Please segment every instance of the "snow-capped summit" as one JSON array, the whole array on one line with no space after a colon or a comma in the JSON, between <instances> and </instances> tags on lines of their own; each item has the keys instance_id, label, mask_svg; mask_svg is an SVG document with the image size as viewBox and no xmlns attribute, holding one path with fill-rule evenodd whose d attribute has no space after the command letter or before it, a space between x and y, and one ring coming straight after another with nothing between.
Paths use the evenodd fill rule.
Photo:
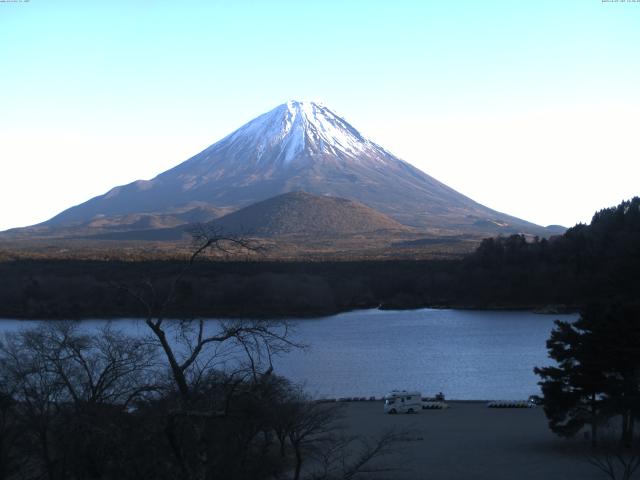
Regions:
<instances>
[{"instance_id":1,"label":"snow-capped summit","mask_svg":"<svg viewBox=\"0 0 640 480\"><path fill-rule=\"evenodd\" d=\"M386 153L383 149L365 138L350 124L321 103L291 100L256 118L204 151L212 155L224 151L226 155L244 156L245 160L255 165L283 167L292 164L309 165L312 156L325 155L333 155L344 161L360 162L367 158L377 158Z\"/></svg>"},{"instance_id":2,"label":"snow-capped summit","mask_svg":"<svg viewBox=\"0 0 640 480\"><path fill-rule=\"evenodd\" d=\"M288 163L305 151L311 154L327 153L332 154L344 154L357 159L357 155L377 147L363 137L360 133L342 118L338 116L322 104L314 102L305 102L292 100L259 117L228 137L231 141L248 134L256 133L258 155L261 157L263 152L271 146L278 145L282 148L281 154L283 163Z\"/></svg>"},{"instance_id":3,"label":"snow-capped summit","mask_svg":"<svg viewBox=\"0 0 640 480\"><path fill-rule=\"evenodd\" d=\"M259 116L186 161L148 181L138 181L119 187L63 212L45 223L49 227L89 222L96 218L148 213L161 214L179 211L187 215L192 206L220 211L232 211L286 192L298 191L356 200L389 216L401 223L444 234L471 232L509 233L522 231L544 235L543 228L492 210L455 191L404 161L399 159L362 135L343 118L319 102L289 101Z\"/></svg>"}]
</instances>

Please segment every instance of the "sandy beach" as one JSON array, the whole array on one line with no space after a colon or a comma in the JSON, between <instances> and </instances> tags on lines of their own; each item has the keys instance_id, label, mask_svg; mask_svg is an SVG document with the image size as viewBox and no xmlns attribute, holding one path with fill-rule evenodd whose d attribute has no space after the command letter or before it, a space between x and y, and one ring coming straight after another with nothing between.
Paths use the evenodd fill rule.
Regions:
<instances>
[{"instance_id":1,"label":"sandy beach","mask_svg":"<svg viewBox=\"0 0 640 480\"><path fill-rule=\"evenodd\" d=\"M577 480L602 479L606 477L585 460L590 446L583 440L571 440L561 439L549 431L542 408L520 409L494 409L486 407L486 402L449 402L450 409L445 410L425 410L413 415L384 415L382 402L377 401L346 403L344 422L349 434L369 436L379 435L391 428L408 431L407 440L397 443L394 453L385 457L381 462L386 466L400 467L392 473L377 473L368 478L456 480L482 479L503 480Z\"/></svg>"}]
</instances>

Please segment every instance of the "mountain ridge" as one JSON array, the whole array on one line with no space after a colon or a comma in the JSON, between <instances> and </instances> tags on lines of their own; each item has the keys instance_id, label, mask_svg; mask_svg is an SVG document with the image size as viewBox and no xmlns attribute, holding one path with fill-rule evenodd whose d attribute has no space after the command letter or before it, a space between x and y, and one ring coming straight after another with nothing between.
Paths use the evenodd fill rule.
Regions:
<instances>
[{"instance_id":1,"label":"mountain ridge","mask_svg":"<svg viewBox=\"0 0 640 480\"><path fill-rule=\"evenodd\" d=\"M483 206L393 155L359 133L357 129L324 105L312 102L290 101L259 116L187 160L149 180L140 180L116 187L106 193L64 211L40 225L52 228L90 222L97 217L111 217L151 213L159 214L196 202L227 211L237 210L254 203L291 191L303 191L316 195L326 195L354 200L382 213L405 225L444 235L463 233L483 236L499 234L527 233L545 236L549 234L545 228Z\"/></svg>"}]
</instances>

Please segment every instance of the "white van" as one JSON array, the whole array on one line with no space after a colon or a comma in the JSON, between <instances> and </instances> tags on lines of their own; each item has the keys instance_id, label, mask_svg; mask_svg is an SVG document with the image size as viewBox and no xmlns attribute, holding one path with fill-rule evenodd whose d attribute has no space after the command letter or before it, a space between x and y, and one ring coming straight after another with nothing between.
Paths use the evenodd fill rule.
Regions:
<instances>
[{"instance_id":1,"label":"white van","mask_svg":"<svg viewBox=\"0 0 640 480\"><path fill-rule=\"evenodd\" d=\"M402 391L394 390L385 396L384 409L385 413L393 414L400 413L418 413L422 408L422 400L421 393L416 391Z\"/></svg>"}]
</instances>

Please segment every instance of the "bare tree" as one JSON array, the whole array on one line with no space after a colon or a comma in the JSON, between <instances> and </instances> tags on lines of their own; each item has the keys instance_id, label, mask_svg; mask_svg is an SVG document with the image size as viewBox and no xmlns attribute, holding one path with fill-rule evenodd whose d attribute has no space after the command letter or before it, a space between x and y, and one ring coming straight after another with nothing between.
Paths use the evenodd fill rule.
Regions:
<instances>
[{"instance_id":1,"label":"bare tree","mask_svg":"<svg viewBox=\"0 0 640 480\"><path fill-rule=\"evenodd\" d=\"M279 453L282 458L292 455L293 465L291 475L293 480L306 479L312 480L353 479L361 475L397 471L397 467L386 465L376 465L377 460L393 452L396 443L407 438L408 432L401 432L390 430L377 437L367 438L359 436L350 436L345 434L346 429L342 422L345 411L344 404L332 402L317 402L308 397L301 389L288 385L281 393L279 401L273 405L273 418L272 427L279 441Z\"/></svg>"},{"instance_id":2,"label":"bare tree","mask_svg":"<svg viewBox=\"0 0 640 480\"><path fill-rule=\"evenodd\" d=\"M285 404L284 416L288 439L292 448L295 460L294 467L293 480L299 480L302 470L303 462L306 456L310 456L331 444L335 433L339 428L337 421L341 413L340 405L336 404L311 402L308 398L300 397Z\"/></svg>"},{"instance_id":3,"label":"bare tree","mask_svg":"<svg viewBox=\"0 0 640 480\"><path fill-rule=\"evenodd\" d=\"M622 442L615 438L615 434L609 426L601 437L600 444L596 447L592 447L591 452L587 455L586 460L612 480L631 480L640 467L640 439L636 438L626 439Z\"/></svg>"},{"instance_id":4,"label":"bare tree","mask_svg":"<svg viewBox=\"0 0 640 480\"><path fill-rule=\"evenodd\" d=\"M96 332L88 333L82 332L77 322L53 322L42 324L37 328L7 335L1 349L3 366L12 376L14 384L24 384L29 381L29 375L49 378L48 383L56 387L56 401L77 405L105 403L125 408L139 395L156 387L148 381L152 376L156 348L143 339L129 337L108 324Z\"/></svg>"},{"instance_id":5,"label":"bare tree","mask_svg":"<svg viewBox=\"0 0 640 480\"><path fill-rule=\"evenodd\" d=\"M397 443L408 439L409 432L405 431L388 430L381 435L369 438L358 436L337 435L332 437L329 442L326 442L324 448L315 452L316 467L306 478L310 480L350 480L361 477L368 478L373 474L397 472L402 469L398 466L388 462L382 465L378 463L381 458L394 453Z\"/></svg>"},{"instance_id":6,"label":"bare tree","mask_svg":"<svg viewBox=\"0 0 640 480\"><path fill-rule=\"evenodd\" d=\"M272 370L272 356L298 346L290 340L288 323L283 321L249 320L227 320L218 322L212 330L203 319L183 319L179 321L166 320L167 309L176 299L177 287L198 259L210 251L232 255L258 252L259 248L253 242L241 237L224 235L220 230L206 225L197 225L190 230L194 241L194 249L188 260L164 290L159 289L151 279L147 279L137 286L119 285L136 299L145 310L145 322L158 342L165 356L174 382L183 403L188 404L190 387L212 363L227 359L233 354L242 353L256 381L262 366L267 365L266 373Z\"/></svg>"},{"instance_id":7,"label":"bare tree","mask_svg":"<svg viewBox=\"0 0 640 480\"><path fill-rule=\"evenodd\" d=\"M83 333L77 323L68 322L42 323L36 328L6 335L0 346L0 371L2 375L2 383L11 391L11 397L16 404L14 410L17 420L36 449L35 458L49 479L64 477L66 460L70 452L65 450L65 443L59 435L61 431L69 432L73 422L82 416L104 416L106 407L110 410L126 411L132 401L156 387L148 382L155 349L142 340L128 337L108 326L93 334Z\"/></svg>"},{"instance_id":8,"label":"bare tree","mask_svg":"<svg viewBox=\"0 0 640 480\"><path fill-rule=\"evenodd\" d=\"M68 399L62 381L48 366L45 358L33 351L31 346L37 343L33 332L21 332L17 334L6 335L0 347L0 369L3 377L3 381L19 404L16 415L25 437L29 437L28 443L30 447L26 455L33 458L29 461L35 468L43 471L49 480L55 480L55 456L52 450L52 439L53 425L58 413L58 405Z\"/></svg>"},{"instance_id":9,"label":"bare tree","mask_svg":"<svg viewBox=\"0 0 640 480\"><path fill-rule=\"evenodd\" d=\"M184 478L203 479L211 468L210 438L212 434L212 421L229 416L228 399L224 407L201 401L202 396L198 394L200 385L211 379L210 372L215 369L223 370L242 387L243 395L260 395L264 383L273 370L273 356L299 346L290 337L290 330L287 321L247 320L222 320L215 322L207 322L201 318L189 318L177 320L167 319L167 312L175 301L180 284L199 259L209 253L232 255L243 253L255 253L258 249L253 243L243 238L225 235L220 230L200 224L191 230L194 241L194 250L179 272L162 288L159 282L147 279L136 285L119 285L137 300L145 312L145 323L158 344L166 360L171 379L171 386L177 393L177 405L167 411L165 435ZM247 379L253 387L247 390ZM246 299L250 302L250 291Z\"/></svg>"},{"instance_id":10,"label":"bare tree","mask_svg":"<svg viewBox=\"0 0 640 480\"><path fill-rule=\"evenodd\" d=\"M21 433L17 420L16 422L17 405L10 392L5 391L6 385L0 385L0 480L15 478L16 473L25 466L19 454Z\"/></svg>"}]
</instances>

